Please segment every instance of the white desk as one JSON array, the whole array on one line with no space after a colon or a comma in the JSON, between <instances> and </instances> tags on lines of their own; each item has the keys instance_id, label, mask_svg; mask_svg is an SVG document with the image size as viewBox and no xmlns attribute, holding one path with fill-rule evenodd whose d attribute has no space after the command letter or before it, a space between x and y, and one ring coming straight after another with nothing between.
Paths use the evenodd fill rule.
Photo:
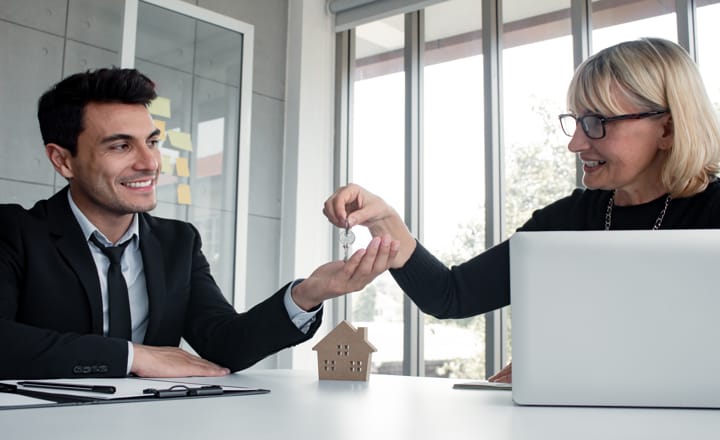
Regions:
<instances>
[{"instance_id":1,"label":"white desk","mask_svg":"<svg viewBox=\"0 0 720 440\"><path fill-rule=\"evenodd\" d=\"M453 390L452 385L458 380L372 375L368 383L343 381L318 381L315 372L280 370L266 370L241 373L218 379L203 379L202 383L212 383L270 388L272 393L260 395L65 407L0 411L0 440L29 439L118 439L129 440L150 438L178 440L263 439L301 440L444 439L550 439L554 440L603 439L717 439L720 435L720 410L519 407L512 403L511 392L498 390Z\"/></svg>"}]
</instances>

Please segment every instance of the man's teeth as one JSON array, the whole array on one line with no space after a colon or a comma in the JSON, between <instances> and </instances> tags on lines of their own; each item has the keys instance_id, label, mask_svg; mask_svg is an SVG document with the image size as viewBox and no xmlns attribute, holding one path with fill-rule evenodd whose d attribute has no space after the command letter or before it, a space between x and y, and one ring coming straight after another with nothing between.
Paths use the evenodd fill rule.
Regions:
<instances>
[{"instance_id":1,"label":"man's teeth","mask_svg":"<svg viewBox=\"0 0 720 440\"><path fill-rule=\"evenodd\" d=\"M133 188L141 188L150 186L152 184L152 180L145 180L147 181L129 182L124 183L124 185Z\"/></svg>"},{"instance_id":2,"label":"man's teeth","mask_svg":"<svg viewBox=\"0 0 720 440\"><path fill-rule=\"evenodd\" d=\"M595 167L599 165L607 163L605 161L601 161L597 160L599 161L584 161L584 165L588 167Z\"/></svg>"}]
</instances>

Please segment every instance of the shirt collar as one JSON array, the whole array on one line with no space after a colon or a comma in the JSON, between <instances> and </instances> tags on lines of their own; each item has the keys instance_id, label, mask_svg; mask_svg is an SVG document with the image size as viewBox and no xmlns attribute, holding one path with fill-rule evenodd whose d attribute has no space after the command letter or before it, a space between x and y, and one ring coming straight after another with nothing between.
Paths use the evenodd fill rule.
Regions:
<instances>
[{"instance_id":1,"label":"shirt collar","mask_svg":"<svg viewBox=\"0 0 720 440\"><path fill-rule=\"evenodd\" d=\"M97 228L82 212L71 197L70 190L67 194L69 205L83 233L85 240L89 240L90 236L94 233L106 245L114 245ZM122 243L129 239L136 238L131 245L136 248L139 244L139 223L137 213L135 213L131 224L127 230L117 243Z\"/></svg>"}]
</instances>

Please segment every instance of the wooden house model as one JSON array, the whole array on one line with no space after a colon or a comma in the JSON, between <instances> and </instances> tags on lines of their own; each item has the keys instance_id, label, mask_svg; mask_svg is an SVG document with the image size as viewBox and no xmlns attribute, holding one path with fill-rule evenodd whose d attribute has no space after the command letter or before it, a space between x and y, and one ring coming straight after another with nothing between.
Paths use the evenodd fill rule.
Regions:
<instances>
[{"instance_id":1,"label":"wooden house model","mask_svg":"<svg viewBox=\"0 0 720 440\"><path fill-rule=\"evenodd\" d=\"M346 321L342 321L327 335L314 346L313 350L317 352L318 360L318 372L320 380L347 380L368 381L370 372L372 352L378 351L367 339L367 328L363 327L356 328Z\"/></svg>"}]
</instances>

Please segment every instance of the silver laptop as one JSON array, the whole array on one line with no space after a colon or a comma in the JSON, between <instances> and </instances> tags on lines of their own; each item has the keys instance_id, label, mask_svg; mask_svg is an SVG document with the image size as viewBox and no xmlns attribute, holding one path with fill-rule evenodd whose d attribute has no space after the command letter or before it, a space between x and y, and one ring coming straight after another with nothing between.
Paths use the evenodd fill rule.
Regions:
<instances>
[{"instance_id":1,"label":"silver laptop","mask_svg":"<svg viewBox=\"0 0 720 440\"><path fill-rule=\"evenodd\" d=\"M510 241L512 321L513 401L522 405L615 406L720 408L720 230L663 230L657 231L516 232Z\"/></svg>"}]
</instances>

